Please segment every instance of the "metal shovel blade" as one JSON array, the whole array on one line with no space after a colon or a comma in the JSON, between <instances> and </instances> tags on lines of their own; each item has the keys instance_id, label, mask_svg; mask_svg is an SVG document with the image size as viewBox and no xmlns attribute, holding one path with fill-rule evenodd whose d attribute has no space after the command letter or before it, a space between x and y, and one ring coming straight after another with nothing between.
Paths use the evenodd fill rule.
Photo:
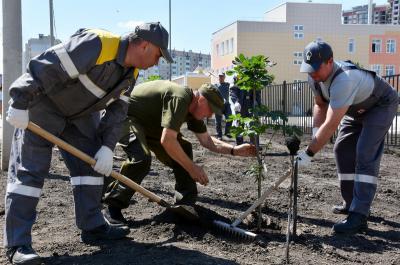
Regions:
<instances>
[{"instance_id":1,"label":"metal shovel blade","mask_svg":"<svg viewBox=\"0 0 400 265\"><path fill-rule=\"evenodd\" d=\"M180 216L189 221L197 221L199 220L199 216L193 206L185 205L170 205L167 209L176 214Z\"/></svg>"}]
</instances>

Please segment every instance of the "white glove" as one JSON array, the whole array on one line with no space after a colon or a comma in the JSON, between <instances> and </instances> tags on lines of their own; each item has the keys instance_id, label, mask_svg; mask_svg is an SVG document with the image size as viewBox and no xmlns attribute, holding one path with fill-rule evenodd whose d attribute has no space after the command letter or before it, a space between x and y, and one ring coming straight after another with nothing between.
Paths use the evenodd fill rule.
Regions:
<instances>
[{"instance_id":1,"label":"white glove","mask_svg":"<svg viewBox=\"0 0 400 265\"><path fill-rule=\"evenodd\" d=\"M8 108L6 120L12 125L17 128L24 129L26 129L28 125L29 121L29 117L28 110L26 110L16 109L11 106L9 106L9 110Z\"/></svg>"},{"instance_id":2,"label":"white glove","mask_svg":"<svg viewBox=\"0 0 400 265\"><path fill-rule=\"evenodd\" d=\"M319 128L320 127L315 127L313 128L312 129L312 137L314 138L315 137L317 132L318 132Z\"/></svg>"},{"instance_id":3,"label":"white glove","mask_svg":"<svg viewBox=\"0 0 400 265\"><path fill-rule=\"evenodd\" d=\"M241 110L241 106L239 102L235 102L234 104L234 108L235 112L240 112Z\"/></svg>"},{"instance_id":4,"label":"white glove","mask_svg":"<svg viewBox=\"0 0 400 265\"><path fill-rule=\"evenodd\" d=\"M298 160L298 166L302 168L308 167L311 163L311 156L310 156L304 151L300 151L302 152L299 152L297 156Z\"/></svg>"},{"instance_id":5,"label":"white glove","mask_svg":"<svg viewBox=\"0 0 400 265\"><path fill-rule=\"evenodd\" d=\"M99 173L103 175L108 176L110 175L112 171L113 161L113 152L110 148L106 146L102 146L98 151L95 156L96 163L94 166L94 170Z\"/></svg>"}]
</instances>

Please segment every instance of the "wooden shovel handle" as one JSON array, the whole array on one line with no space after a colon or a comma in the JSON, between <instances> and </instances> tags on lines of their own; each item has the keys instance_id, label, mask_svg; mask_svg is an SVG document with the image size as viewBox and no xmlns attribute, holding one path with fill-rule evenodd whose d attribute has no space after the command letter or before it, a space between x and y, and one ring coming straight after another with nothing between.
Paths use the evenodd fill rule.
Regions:
<instances>
[{"instance_id":1,"label":"wooden shovel handle","mask_svg":"<svg viewBox=\"0 0 400 265\"><path fill-rule=\"evenodd\" d=\"M90 156L76 148L66 142L43 129L34 123L29 121L28 128L29 130L42 137L48 141L56 145L60 148L80 159L85 162L93 166L96 164L96 160ZM121 174L115 171L112 171L111 174L112 177L123 183L132 189L140 193L144 196L151 200L165 207L168 207L168 203L155 194L148 190Z\"/></svg>"}]
</instances>

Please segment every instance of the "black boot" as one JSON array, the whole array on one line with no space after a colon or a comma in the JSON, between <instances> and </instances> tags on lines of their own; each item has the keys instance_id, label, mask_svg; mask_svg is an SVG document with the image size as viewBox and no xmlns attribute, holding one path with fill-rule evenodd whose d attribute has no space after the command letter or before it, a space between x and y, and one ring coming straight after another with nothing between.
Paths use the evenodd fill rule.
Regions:
<instances>
[{"instance_id":1,"label":"black boot","mask_svg":"<svg viewBox=\"0 0 400 265\"><path fill-rule=\"evenodd\" d=\"M86 231L82 231L81 236L81 241L88 244L92 243L98 240L112 240L121 239L125 237L130 233L130 229L126 226L118 226L110 225L107 223L103 225L102 225L91 230Z\"/></svg>"},{"instance_id":2,"label":"black boot","mask_svg":"<svg viewBox=\"0 0 400 265\"><path fill-rule=\"evenodd\" d=\"M116 207L111 206L107 206L109 207L103 210L103 215L108 223L112 225L123 225L127 223L127 221L121 212L121 209Z\"/></svg>"},{"instance_id":3,"label":"black boot","mask_svg":"<svg viewBox=\"0 0 400 265\"><path fill-rule=\"evenodd\" d=\"M354 212L349 212L349 213L348 217L344 220L338 223L333 226L332 231L337 234L353 234L364 231L368 228L367 223L367 216Z\"/></svg>"},{"instance_id":4,"label":"black boot","mask_svg":"<svg viewBox=\"0 0 400 265\"><path fill-rule=\"evenodd\" d=\"M334 205L332 208L332 213L337 214L341 214L348 215L349 213L349 209L346 204L347 203L344 203L340 205Z\"/></svg>"},{"instance_id":5,"label":"black boot","mask_svg":"<svg viewBox=\"0 0 400 265\"><path fill-rule=\"evenodd\" d=\"M17 246L11 247L6 249L6 255L9 261L13 264L17 264L32 265L41 264L41 258L33 249L30 245L24 245L22 246Z\"/></svg>"}]
</instances>

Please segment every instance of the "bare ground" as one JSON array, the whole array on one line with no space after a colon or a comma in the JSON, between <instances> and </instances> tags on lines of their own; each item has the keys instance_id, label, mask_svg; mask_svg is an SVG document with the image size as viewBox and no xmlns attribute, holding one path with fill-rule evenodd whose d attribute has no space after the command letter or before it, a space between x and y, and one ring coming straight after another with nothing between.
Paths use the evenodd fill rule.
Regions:
<instances>
[{"instance_id":1,"label":"bare ground","mask_svg":"<svg viewBox=\"0 0 400 265\"><path fill-rule=\"evenodd\" d=\"M133 197L132 204L125 212L131 231L127 239L110 242L100 242L96 247L80 243L80 232L75 226L72 194L67 171L55 149L51 171L38 206L38 217L33 229L33 246L44 258L45 264L225 264L285 264L285 238L287 219L288 195L288 181L283 183L266 201L263 211L264 219L268 220L261 231L255 231L253 226L241 226L259 234L258 240L251 242L242 241L202 224L184 222L171 215L158 205L150 202L138 194ZM299 172L298 225L298 238L290 245L290 260L292 264L400 264L400 151L396 149L387 150L383 156L377 193L369 220L369 228L366 233L347 237L331 236L331 226L344 217L330 213L331 205L341 202L331 144L318 155L310 168ZM195 161L204 167L210 178L210 185L199 187L199 215L205 219L217 218L231 222L250 206L256 199L256 184L253 177L248 174L249 165L255 160L248 158L244 158L215 154L199 146L191 133L184 130L184 134L193 140ZM174 186L174 178L171 171L154 159L151 174L143 181L143 186L171 202ZM262 183L266 188L289 168L289 156L267 156L268 176ZM282 139L275 139L269 153L281 153L287 151ZM7 172L1 172L0 195L4 198ZM4 201L0 200L0 215L4 215ZM0 258L0 264L7 264L3 254ZM122 152L117 148L117 156L123 156ZM5 219L1 218L0 224L2 227ZM307 139L301 145L306 146Z\"/></svg>"}]
</instances>

